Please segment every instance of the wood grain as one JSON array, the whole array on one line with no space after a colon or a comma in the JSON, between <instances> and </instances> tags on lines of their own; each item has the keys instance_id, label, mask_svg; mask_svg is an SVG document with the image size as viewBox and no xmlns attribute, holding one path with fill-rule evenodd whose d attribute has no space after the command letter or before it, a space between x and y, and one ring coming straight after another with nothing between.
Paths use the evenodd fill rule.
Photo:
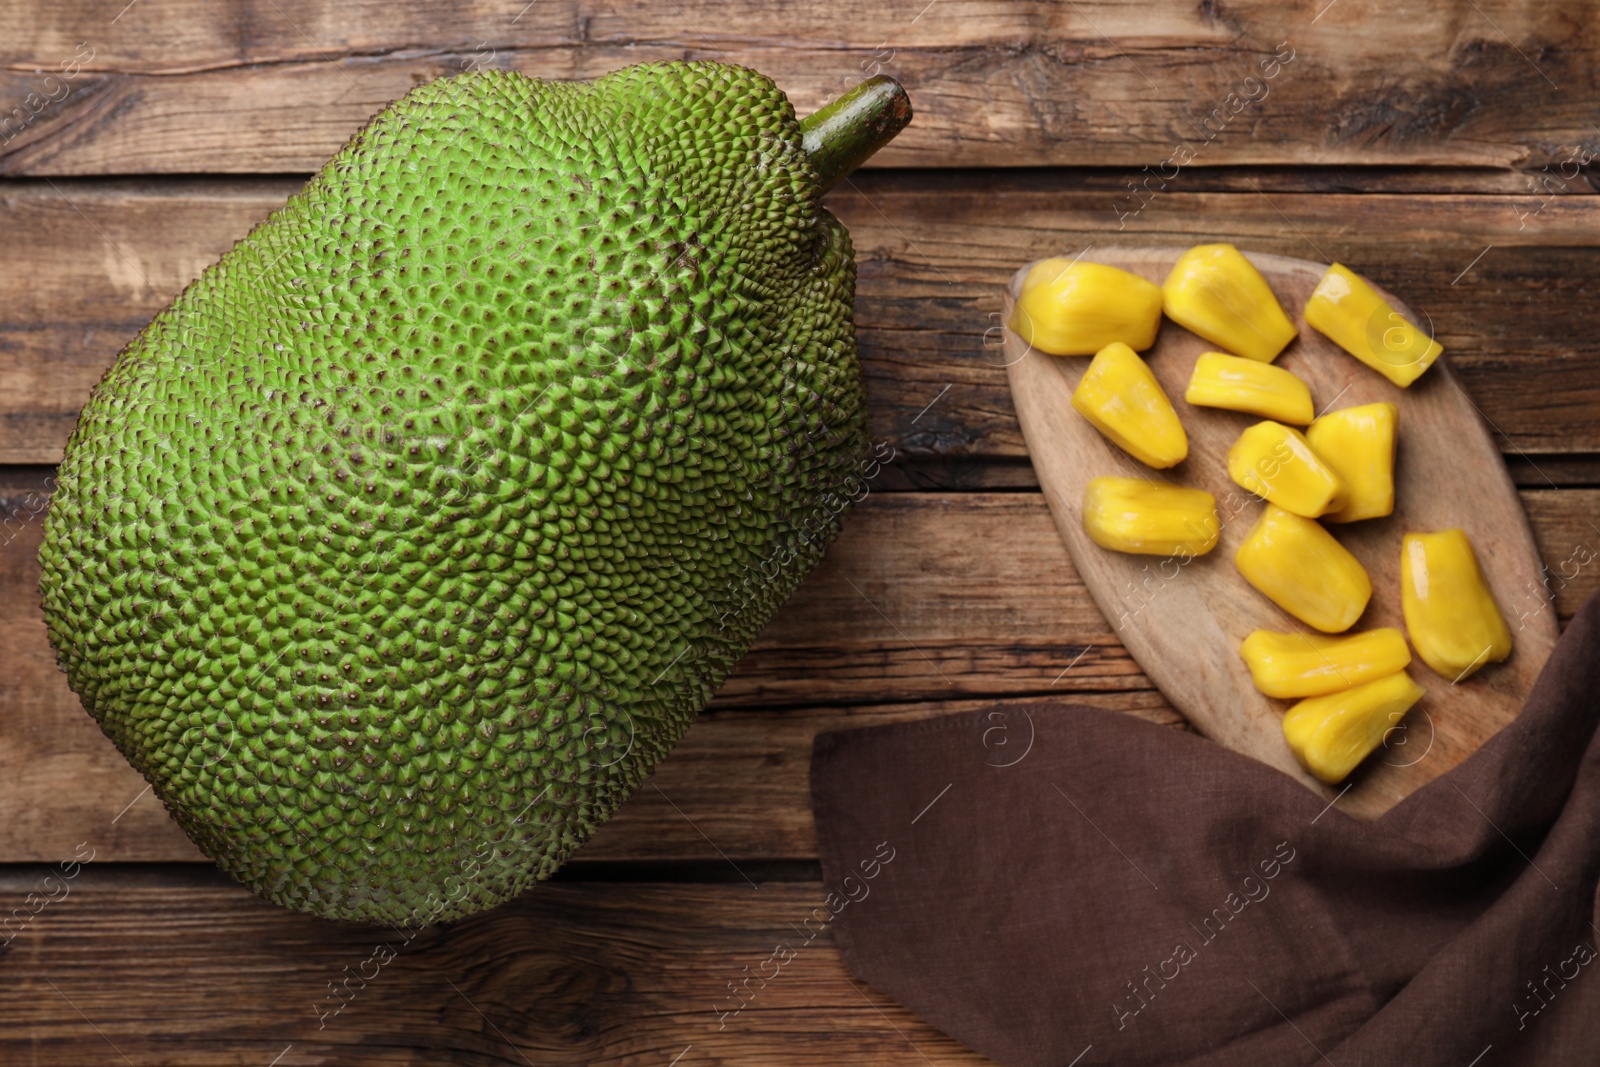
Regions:
<instances>
[{"instance_id":1,"label":"wood grain","mask_svg":"<svg viewBox=\"0 0 1600 1067\"><path fill-rule=\"evenodd\" d=\"M1508 457L1533 456L1527 484L1564 484L1564 468L1542 458L1600 453L1600 225L1600 196L1566 195L1541 202L1514 196L1251 191L1233 177L1222 192L1188 192L1188 179L1154 199L1121 230L1106 191L1082 191L1074 174L982 172L955 176L905 174L860 175L828 201L853 231L859 266L857 327L877 437L922 468L931 484L957 487L1032 483L998 348L1001 291L1019 263L1101 242L1165 245L1225 240L1266 251L1344 261L1400 292L1431 319ZM121 347L194 276L299 186L297 180L0 182L0 227L7 255L27 268L0 271L0 463L54 463L89 390ZM1010 463L1021 480L1006 481L996 462Z\"/></svg>"},{"instance_id":2,"label":"wood grain","mask_svg":"<svg viewBox=\"0 0 1600 1067\"><path fill-rule=\"evenodd\" d=\"M1129 0L1088 5L1015 0L838 0L787 8L780 19L760 0L626 0L599 8L576 0L461 2L409 9L368 0L332 6L308 0L239 7L180 0L126 7L123 0L56 5L10 5L0 13L0 102L26 119L0 151L0 170L16 174L312 171L383 105L424 81L478 67L506 68L558 79L589 78L632 62L697 58L751 65L775 78L803 114L867 74L888 73L904 80L917 106L917 122L883 155L884 164L921 166L1089 164L1156 167L1186 147L1196 165L1371 162L1538 167L1559 163L1593 138L1597 25L1577 8L1489 0L1447 3L1301 0L1153 6Z\"/></svg>"},{"instance_id":3,"label":"wood grain","mask_svg":"<svg viewBox=\"0 0 1600 1067\"><path fill-rule=\"evenodd\" d=\"M1579 159L1600 142L1592 123L1600 28L1582 5L1354 0L1048 3L1037 0L853 0L778 6L751 1L454 0L425 6L310 0L224 5L197 0L75 0L0 5L0 813L0 861L67 859L87 839L98 859L0 955L0 1062L184 1064L976 1064L983 1062L845 975L826 929L727 1025L713 1013L819 903L826 888L787 863L816 855L805 776L817 732L980 707L990 699L1069 699L1177 725L1178 717L1118 641L1071 566L1028 462L996 346L1003 285L1020 262L1112 239L1154 246L1223 239L1276 253L1346 260L1430 313L1513 467L1564 617L1598 587L1600 534L1600 202ZM323 1030L313 1005L373 954L373 934L275 910L197 862L155 866L117 862L199 858L87 718L55 669L36 606L37 510L80 404L121 346L187 282L289 194L379 108L417 83L480 65L575 79L645 59L722 58L767 70L804 111L869 73L905 80L919 112L912 129L828 201L853 230L861 271L857 318L876 435L898 451L824 564L789 602L695 729L557 881L494 913L418 936ZM1243 78L1284 40L1296 50L1265 96L1217 125ZM0 916L39 888L44 868L0 867ZM60 66L87 48L93 56L65 81ZM1161 164L1186 146L1196 154L1178 173Z\"/></svg>"},{"instance_id":4,"label":"wood grain","mask_svg":"<svg viewBox=\"0 0 1600 1067\"><path fill-rule=\"evenodd\" d=\"M853 512L825 561L779 613L705 715L655 773L657 787L641 789L582 852L587 860L805 858L815 855L807 782L811 739L821 731L981 708L989 699L1069 700L1175 725L1180 719L1132 659L1082 585L1039 493L873 493ZM195 860L197 854L86 715L56 669L45 638L36 594L38 523L16 519L42 506L48 472L0 480L0 514L13 516L0 557L0 759L0 861L51 861L91 837L108 860ZM1563 619L1600 585L1600 489L1523 491Z\"/></svg>"},{"instance_id":5,"label":"wood grain","mask_svg":"<svg viewBox=\"0 0 1600 1067\"><path fill-rule=\"evenodd\" d=\"M1400 603L1400 544L1406 531L1463 528L1477 551L1492 591L1516 629L1513 653L1504 663L1488 665L1468 680L1440 679L1417 660L1408 672L1429 693L1404 722L1408 742L1426 734L1428 758L1416 759L1420 744L1376 754L1342 787L1324 785L1299 766L1283 737L1280 718L1293 702L1270 699L1256 690L1236 650L1252 630L1308 631L1258 593L1232 562L1263 507L1228 477L1228 453L1240 433L1260 417L1191 406L1183 396L1197 358L1216 347L1168 320L1145 358L1188 432L1189 457L1169 471L1154 471L1131 459L1072 409L1070 399L1090 360L1049 356L1006 329L1007 367L1020 421L1052 515L1088 591L1140 665L1185 718L1204 735L1292 775L1357 817L1374 818L1463 759L1516 716L1559 635L1537 548L1519 498L1472 400L1462 388L1447 354L1410 388L1398 388L1307 326L1301 312L1328 264L1246 251L1298 328L1299 336L1274 362L1309 384L1318 412L1388 401L1400 411L1393 515L1328 527L1368 570L1374 595L1352 631L1405 626ZM1222 534L1215 550L1191 559L1145 557L1105 551L1089 540L1082 521L1082 500L1090 479L1104 474L1203 488L1216 499ZM1184 249L1104 247L1091 258L1162 284ZM1028 270L1018 270L1007 293L1007 318ZM1400 316L1421 321L1403 301L1383 293Z\"/></svg>"},{"instance_id":6,"label":"wood grain","mask_svg":"<svg viewBox=\"0 0 1600 1067\"><path fill-rule=\"evenodd\" d=\"M66 895L39 912L0 956L7 980L0 984L0 1062L45 1067L124 1063L195 1067L438 1065L648 1065L765 1064L826 1065L870 1063L893 1067L988 1064L844 971L822 901L829 889L817 881L745 881L736 874L722 884L563 882L546 884L494 912L414 934L328 922L277 909L216 874L199 868L115 869L97 861L80 868ZM0 898L8 915L51 869L20 869L0 873ZM912 842L901 842L896 863L913 863ZM329 983L341 985L338 1014Z\"/></svg>"},{"instance_id":7,"label":"wood grain","mask_svg":"<svg viewBox=\"0 0 1600 1067\"><path fill-rule=\"evenodd\" d=\"M1079 583L1037 494L874 494L859 505L825 563L766 630L704 718L656 773L657 790L642 790L584 851L587 859L717 858L717 847L735 856L814 856L806 778L812 737L821 731L978 707L977 697L997 694L1074 700L1171 723L1178 720L1123 650ZM36 556L49 475L40 472L0 489L0 513L11 516L0 551L0 646L8 650L0 687L0 809L12 814L0 824L0 861L44 860L93 835L110 859L122 860L198 859L198 855L77 703L53 661L38 604ZM1006 531L1016 542L1005 552L994 551L995 531Z\"/></svg>"}]
</instances>

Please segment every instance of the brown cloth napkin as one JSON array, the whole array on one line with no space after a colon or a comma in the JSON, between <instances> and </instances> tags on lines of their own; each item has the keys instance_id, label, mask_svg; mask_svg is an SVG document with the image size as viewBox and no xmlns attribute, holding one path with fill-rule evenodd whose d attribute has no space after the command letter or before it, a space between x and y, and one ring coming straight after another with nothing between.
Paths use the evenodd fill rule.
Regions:
<instances>
[{"instance_id":1,"label":"brown cloth napkin","mask_svg":"<svg viewBox=\"0 0 1600 1067\"><path fill-rule=\"evenodd\" d=\"M1426 785L1375 823L1357 823L1283 774L1194 735L1109 712L1066 705L1010 705L933 720L827 734L816 740L811 783L830 913L848 970L949 1035L1007 1066L1332 1064L1341 1067L1600 1063L1600 933L1595 896L1600 867L1600 598L1591 598L1568 627L1517 719L1458 767ZM1433 685L1434 718L1450 714L1448 688Z\"/></svg>"}]
</instances>

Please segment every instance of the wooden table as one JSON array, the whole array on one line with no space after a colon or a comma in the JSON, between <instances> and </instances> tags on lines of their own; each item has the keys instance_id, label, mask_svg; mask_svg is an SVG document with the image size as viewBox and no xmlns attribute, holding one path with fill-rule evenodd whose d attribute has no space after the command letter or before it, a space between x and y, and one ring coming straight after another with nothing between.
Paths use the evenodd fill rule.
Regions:
<instances>
[{"instance_id":1,"label":"wooden table","mask_svg":"<svg viewBox=\"0 0 1600 1067\"><path fill-rule=\"evenodd\" d=\"M821 730L953 713L994 700L1072 700L1180 725L1086 596L1051 525L1018 434L997 349L1000 288L1019 263L1101 242L1216 242L1351 264L1424 310L1493 429L1531 515L1564 618L1595 588L1600 537L1600 205L1583 167L1598 148L1595 22L1578 3L1215 0L1155 6L1133 0L855 0L778 6L753 0L394 4L284 0L228 5L206 0L23 0L0 9L0 750L0 913L31 914L59 863L95 857L0 950L0 1061L9 1064L914 1064L982 1062L844 972L828 931L817 936L735 1016L733 992L823 897L806 787L811 739ZM671 758L557 879L494 913L405 937L305 918L265 904L206 866L80 709L53 664L36 602L38 514L80 403L121 346L200 270L288 195L375 110L416 83L478 65L574 79L637 61L689 57L748 63L774 76L804 112L868 73L902 78L919 112L913 128L828 202L854 232L860 267L858 322L877 438L897 451L839 541Z\"/></svg>"}]
</instances>

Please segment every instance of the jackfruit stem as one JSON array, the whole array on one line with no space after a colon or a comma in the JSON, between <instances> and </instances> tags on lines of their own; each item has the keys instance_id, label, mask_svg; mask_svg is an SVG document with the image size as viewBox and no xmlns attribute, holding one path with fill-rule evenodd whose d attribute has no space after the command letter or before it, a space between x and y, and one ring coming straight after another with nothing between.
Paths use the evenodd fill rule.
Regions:
<instances>
[{"instance_id":1,"label":"jackfruit stem","mask_svg":"<svg viewBox=\"0 0 1600 1067\"><path fill-rule=\"evenodd\" d=\"M880 75L867 80L800 121L805 149L819 173L821 193L830 190L904 129L912 120L912 108L906 91L896 79Z\"/></svg>"}]
</instances>

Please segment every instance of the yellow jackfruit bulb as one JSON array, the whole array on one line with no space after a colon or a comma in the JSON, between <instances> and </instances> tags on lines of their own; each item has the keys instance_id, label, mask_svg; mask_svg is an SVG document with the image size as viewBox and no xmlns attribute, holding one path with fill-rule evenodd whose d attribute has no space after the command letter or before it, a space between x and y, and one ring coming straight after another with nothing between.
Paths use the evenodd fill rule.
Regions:
<instances>
[{"instance_id":1,"label":"yellow jackfruit bulb","mask_svg":"<svg viewBox=\"0 0 1600 1067\"><path fill-rule=\"evenodd\" d=\"M1345 490L1340 478L1312 447L1298 430L1272 421L1263 421L1245 430L1230 449L1227 461L1228 476L1237 484L1249 491L1296 514L1313 518L1342 507Z\"/></svg>"},{"instance_id":2,"label":"yellow jackfruit bulb","mask_svg":"<svg viewBox=\"0 0 1600 1067\"><path fill-rule=\"evenodd\" d=\"M1407 630L1420 658L1435 672L1457 683L1487 663L1503 661L1511 652L1513 640L1505 620L1485 580L1473 547L1463 530L1452 529L1431 533L1407 533L1403 539L1401 560L1402 606Z\"/></svg>"},{"instance_id":3,"label":"yellow jackfruit bulb","mask_svg":"<svg viewBox=\"0 0 1600 1067\"><path fill-rule=\"evenodd\" d=\"M1339 692L1308 698L1289 708L1281 722L1285 738L1296 759L1317 778L1332 785L1344 779L1381 744L1388 731L1398 725L1413 705L1425 694L1425 690L1402 671Z\"/></svg>"},{"instance_id":4,"label":"yellow jackfruit bulb","mask_svg":"<svg viewBox=\"0 0 1600 1067\"><path fill-rule=\"evenodd\" d=\"M1346 488L1342 506L1322 516L1325 521L1342 523L1390 515L1394 505L1394 464L1397 430L1397 408L1393 403L1381 402L1331 412L1316 419L1304 434L1313 451L1339 476Z\"/></svg>"},{"instance_id":5,"label":"yellow jackfruit bulb","mask_svg":"<svg viewBox=\"0 0 1600 1067\"><path fill-rule=\"evenodd\" d=\"M1401 387L1407 387L1429 368L1442 352L1442 346L1393 309L1366 280L1337 262L1328 269L1309 299L1304 310L1306 323L1333 340L1338 346Z\"/></svg>"},{"instance_id":6,"label":"yellow jackfruit bulb","mask_svg":"<svg viewBox=\"0 0 1600 1067\"><path fill-rule=\"evenodd\" d=\"M1360 618L1371 596L1371 580L1361 563L1317 522L1269 503L1236 552L1235 564L1247 581L1290 615L1324 633L1343 633Z\"/></svg>"},{"instance_id":7,"label":"yellow jackfruit bulb","mask_svg":"<svg viewBox=\"0 0 1600 1067\"><path fill-rule=\"evenodd\" d=\"M1197 359L1184 397L1191 405L1245 412L1287 424L1304 425L1313 421L1314 407L1310 391L1305 382L1288 370L1255 360L1208 351Z\"/></svg>"},{"instance_id":8,"label":"yellow jackfruit bulb","mask_svg":"<svg viewBox=\"0 0 1600 1067\"><path fill-rule=\"evenodd\" d=\"M1256 630L1245 639L1239 650L1249 669L1257 689L1267 696L1278 698L1297 698L1326 695L1402 671L1412 661L1404 635L1396 628L1381 628L1344 636Z\"/></svg>"},{"instance_id":9,"label":"yellow jackfruit bulb","mask_svg":"<svg viewBox=\"0 0 1600 1067\"><path fill-rule=\"evenodd\" d=\"M1112 342L1122 342L1140 351L1153 345L1160 325L1162 294L1159 287L1138 276L1111 266L1053 257L1036 263L1025 278L1008 326L1024 340L1041 351L1056 355L1093 355Z\"/></svg>"},{"instance_id":10,"label":"yellow jackfruit bulb","mask_svg":"<svg viewBox=\"0 0 1600 1067\"><path fill-rule=\"evenodd\" d=\"M1093 542L1105 549L1127 553L1186 558L1207 554L1217 544L1220 528L1214 497L1206 491L1136 478L1098 477L1091 479L1085 489L1082 511L1083 526Z\"/></svg>"},{"instance_id":11,"label":"yellow jackfruit bulb","mask_svg":"<svg viewBox=\"0 0 1600 1067\"><path fill-rule=\"evenodd\" d=\"M1072 406L1117 446L1147 465L1159 469L1174 466L1188 455L1187 435L1171 403L1149 367L1128 345L1116 341L1100 350L1092 360L1071 397Z\"/></svg>"},{"instance_id":12,"label":"yellow jackfruit bulb","mask_svg":"<svg viewBox=\"0 0 1600 1067\"><path fill-rule=\"evenodd\" d=\"M1179 259L1162 287L1166 314L1184 328L1238 356L1270 363L1298 333L1260 272L1232 244L1210 244L1190 248Z\"/></svg>"}]
</instances>

